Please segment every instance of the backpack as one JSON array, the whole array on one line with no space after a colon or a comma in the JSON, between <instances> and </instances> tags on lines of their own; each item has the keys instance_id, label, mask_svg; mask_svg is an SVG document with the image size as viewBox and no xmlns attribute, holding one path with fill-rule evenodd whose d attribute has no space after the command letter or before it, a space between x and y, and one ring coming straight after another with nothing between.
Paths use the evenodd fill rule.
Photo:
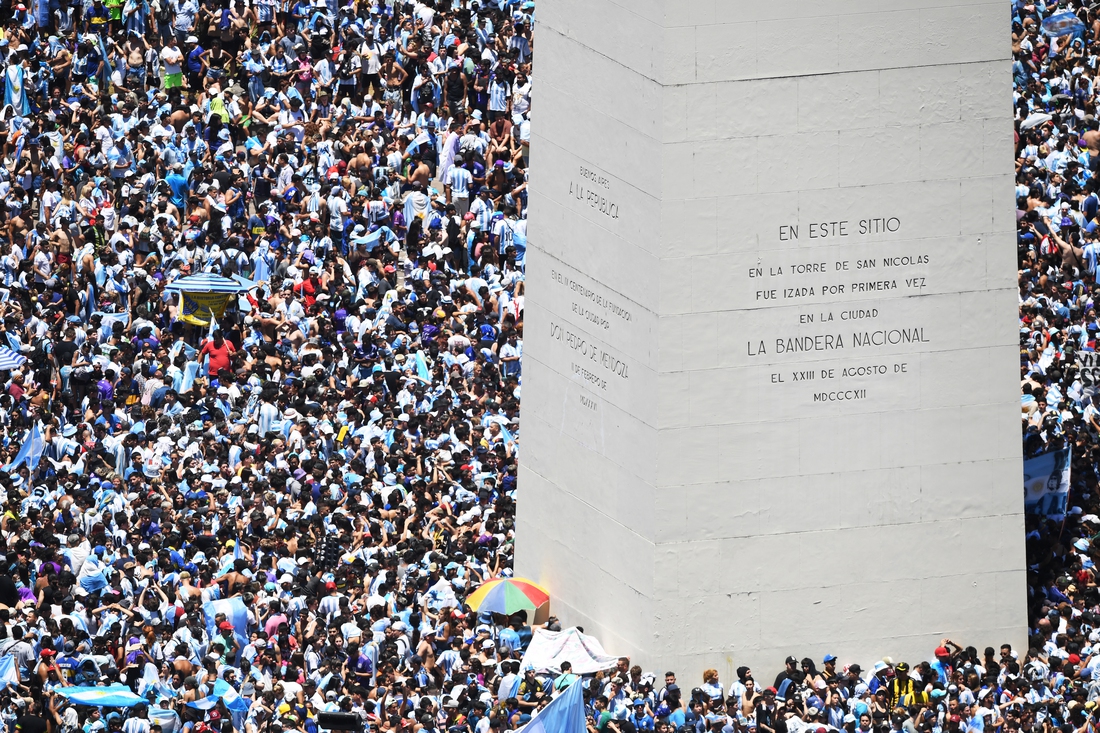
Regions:
<instances>
[{"instance_id":1,"label":"backpack","mask_svg":"<svg viewBox=\"0 0 1100 733\"><path fill-rule=\"evenodd\" d=\"M424 105L435 100L435 94L434 83L430 81L427 81L417 88L416 92L417 96L417 100L420 105Z\"/></svg>"}]
</instances>

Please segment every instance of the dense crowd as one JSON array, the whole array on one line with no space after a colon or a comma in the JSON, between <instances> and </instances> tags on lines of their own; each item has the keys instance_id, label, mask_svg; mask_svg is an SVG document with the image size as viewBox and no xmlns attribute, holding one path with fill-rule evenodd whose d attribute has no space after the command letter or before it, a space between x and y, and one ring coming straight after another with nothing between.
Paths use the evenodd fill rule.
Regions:
<instances>
[{"instance_id":1,"label":"dense crowd","mask_svg":"<svg viewBox=\"0 0 1100 733\"><path fill-rule=\"evenodd\" d=\"M322 713L349 713L374 733L495 733L518 728L575 681L584 686L589 729L601 733L757 733L1025 731L1091 733L1100 721L1100 603L1093 558L1100 555L1099 398L1089 361L1098 333L1096 268L1100 247L1100 129L1094 91L1100 72L1100 12L1082 2L1013 2L1023 441L1027 457L1072 448L1071 485L1064 518L1028 517L1030 648L973 648L944 639L925 662L789 659L773 682L741 666L729 681L711 669L691 682L644 671L626 659L593 677L520 668L533 631L526 616L478 613L465 600L482 582L511 575L519 427L534 4L520 0L112 0L0 0L4 108L0 112L0 342L19 363L0 373L0 499L0 721L21 733L318 733ZM216 314L197 309L171 287L205 272L240 286ZM76 704L72 689L120 686L145 702L128 706ZM1043 22L1061 11L1076 16L1064 36L1044 33ZM210 609L232 600L245 610L244 621Z\"/></svg>"}]
</instances>

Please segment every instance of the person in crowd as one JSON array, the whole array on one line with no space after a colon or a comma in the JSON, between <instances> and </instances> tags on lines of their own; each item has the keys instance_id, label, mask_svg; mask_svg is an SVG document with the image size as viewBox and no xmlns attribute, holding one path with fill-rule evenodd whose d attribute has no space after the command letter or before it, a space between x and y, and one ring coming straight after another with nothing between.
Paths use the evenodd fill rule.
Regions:
<instances>
[{"instance_id":1,"label":"person in crowd","mask_svg":"<svg viewBox=\"0 0 1100 733\"><path fill-rule=\"evenodd\" d=\"M1100 534L1100 414L1096 267L1100 250L1100 125L1096 99L1100 14L1087 2L1011 3L1022 429L1024 456L1062 455L1070 486L1028 509L1029 636L1026 647L966 648L946 638L922 660L845 660L789 657L771 686L741 665L727 691L714 668L685 696L672 670L659 679L626 658L523 666L536 629L525 615L481 612L466 602L481 583L512 576L519 456L530 140L535 58L535 3L528 0L53 0L0 4L0 61L7 85L0 124L0 323L3 334L0 406L0 714L7 729L27 733L319 733L325 713L350 713L371 733L499 733L521 729L560 695L581 684L589 730L622 733L845 733L1088 732L1100 724L1100 612L1094 539ZM142 702L127 706L72 704L82 689L119 685ZM1043 25L1056 13L1069 13L1074 22Z\"/></svg>"}]
</instances>

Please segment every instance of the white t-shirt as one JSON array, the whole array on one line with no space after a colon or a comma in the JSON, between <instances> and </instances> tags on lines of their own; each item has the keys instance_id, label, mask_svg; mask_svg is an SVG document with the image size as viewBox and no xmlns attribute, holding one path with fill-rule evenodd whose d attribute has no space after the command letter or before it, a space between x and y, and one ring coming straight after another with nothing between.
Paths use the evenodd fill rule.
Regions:
<instances>
[{"instance_id":1,"label":"white t-shirt","mask_svg":"<svg viewBox=\"0 0 1100 733\"><path fill-rule=\"evenodd\" d=\"M161 58L164 64L165 74L176 74L181 73L183 57L182 52L177 48L167 46L161 52Z\"/></svg>"},{"instance_id":2,"label":"white t-shirt","mask_svg":"<svg viewBox=\"0 0 1100 733\"><path fill-rule=\"evenodd\" d=\"M284 699L288 702L295 701L297 696L297 692L303 688L296 682L285 680L282 683L284 690Z\"/></svg>"},{"instance_id":3,"label":"white t-shirt","mask_svg":"<svg viewBox=\"0 0 1100 733\"><path fill-rule=\"evenodd\" d=\"M46 281L52 273L52 263L49 254L41 250L36 253L34 258L35 278L35 283L42 283ZM38 272L40 271L46 273L45 277Z\"/></svg>"}]
</instances>

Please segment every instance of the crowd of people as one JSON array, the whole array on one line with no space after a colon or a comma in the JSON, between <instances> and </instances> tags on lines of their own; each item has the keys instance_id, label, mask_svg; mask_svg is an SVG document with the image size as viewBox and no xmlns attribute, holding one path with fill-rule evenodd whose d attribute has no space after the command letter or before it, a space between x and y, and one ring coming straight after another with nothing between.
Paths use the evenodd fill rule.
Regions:
<instances>
[{"instance_id":1,"label":"crowd of people","mask_svg":"<svg viewBox=\"0 0 1100 733\"><path fill-rule=\"evenodd\" d=\"M1081 1L1013 3L1023 442L1027 457L1071 448L1071 487L1064 518L1028 517L1030 646L975 649L944 639L925 661L884 659L865 670L851 660L790 658L773 682L740 667L731 681L710 670L691 682L643 670L626 659L593 677L520 668L533 631L525 616L478 613L464 601L482 582L511 575L518 457L534 2L514 0L0 0L0 60L5 88L0 128L0 344L17 362L1 373L0 722L22 733L319 733L322 713L348 713L373 733L498 733L521 728L560 691L581 684L590 731L684 733L956 733L967 730L1089 733L1100 724L1100 602L1093 559L1100 554L1100 399L1088 354L1097 344L1096 269L1100 247L1100 127L1093 88L1100 75L1100 12ZM192 307L169 286L205 272L241 285L217 313ZM120 686L145 700L126 707L75 704L69 688ZM235 599L246 609L245 634L210 604ZM1065 36L1045 33L1042 21L1067 10L1079 20Z\"/></svg>"}]
</instances>

